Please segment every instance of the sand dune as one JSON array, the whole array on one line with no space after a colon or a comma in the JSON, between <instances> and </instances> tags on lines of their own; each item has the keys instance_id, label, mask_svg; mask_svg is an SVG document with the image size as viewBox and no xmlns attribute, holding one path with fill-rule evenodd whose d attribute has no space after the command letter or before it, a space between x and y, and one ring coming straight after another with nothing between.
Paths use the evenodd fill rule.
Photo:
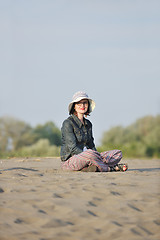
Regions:
<instances>
[{"instance_id":1,"label":"sand dune","mask_svg":"<svg viewBox=\"0 0 160 240\"><path fill-rule=\"evenodd\" d=\"M119 172L105 173L67 172L60 170L60 158L30 158L26 159L16 159L0 160L0 240L35 240L73 240L71 239L82 240L89 239L96 240L125 239L136 240L140 239L151 240L156 240L160 239L160 160L126 160L129 166L129 170L123 173Z\"/></svg>"}]
</instances>

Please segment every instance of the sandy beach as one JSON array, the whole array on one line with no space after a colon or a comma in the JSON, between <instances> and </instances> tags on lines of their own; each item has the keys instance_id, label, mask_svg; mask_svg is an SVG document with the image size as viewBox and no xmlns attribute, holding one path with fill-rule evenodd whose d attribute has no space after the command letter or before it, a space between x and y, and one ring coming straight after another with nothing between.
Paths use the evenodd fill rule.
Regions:
<instances>
[{"instance_id":1,"label":"sandy beach","mask_svg":"<svg viewBox=\"0 0 160 240\"><path fill-rule=\"evenodd\" d=\"M156 240L160 239L160 160L133 160L129 159L121 161L128 163L129 167L127 172L96 173L76 172L65 172L60 169L60 158L15 158L11 159L0 159L0 240L63 240L91 240L108 240L113 239L140 240Z\"/></svg>"}]
</instances>

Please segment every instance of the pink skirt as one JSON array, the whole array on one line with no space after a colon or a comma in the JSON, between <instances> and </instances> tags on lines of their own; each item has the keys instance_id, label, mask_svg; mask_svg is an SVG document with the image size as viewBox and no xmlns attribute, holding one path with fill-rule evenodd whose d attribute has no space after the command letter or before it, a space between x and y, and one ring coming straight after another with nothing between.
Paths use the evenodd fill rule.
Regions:
<instances>
[{"instance_id":1,"label":"pink skirt","mask_svg":"<svg viewBox=\"0 0 160 240\"><path fill-rule=\"evenodd\" d=\"M119 150L113 150L107 151L100 153L96 151L89 149L77 155L75 155L71 157L66 161L61 164L62 169L64 170L79 171L91 165L93 165L97 166L98 170L101 172L107 172L109 166L113 166L119 163L122 158L122 152Z\"/></svg>"}]
</instances>

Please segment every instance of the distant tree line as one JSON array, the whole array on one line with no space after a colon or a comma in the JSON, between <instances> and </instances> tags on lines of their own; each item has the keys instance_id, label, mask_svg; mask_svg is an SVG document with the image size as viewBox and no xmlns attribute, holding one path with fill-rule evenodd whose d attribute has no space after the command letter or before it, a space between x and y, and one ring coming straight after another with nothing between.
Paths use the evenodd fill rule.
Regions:
<instances>
[{"instance_id":1,"label":"distant tree line","mask_svg":"<svg viewBox=\"0 0 160 240\"><path fill-rule=\"evenodd\" d=\"M14 157L47 156L60 156L61 134L60 130L52 121L48 122L43 125L37 125L36 127L32 127L28 124L23 121L10 117L0 117L0 157ZM133 158L151 157L160 158L160 115L154 116L147 116L137 120L136 122L131 125L126 127L118 126L111 128L110 130L103 133L101 144L97 148L99 152L114 149L121 149L124 157L135 157Z\"/></svg>"},{"instance_id":2,"label":"distant tree line","mask_svg":"<svg viewBox=\"0 0 160 240\"><path fill-rule=\"evenodd\" d=\"M137 121L129 126L126 127L118 126L112 128L108 131L104 132L102 139L101 145L98 150L102 151L108 149L121 149L124 157L151 157L160 158L160 115L156 115L158 116L147 116L137 120Z\"/></svg>"},{"instance_id":3,"label":"distant tree line","mask_svg":"<svg viewBox=\"0 0 160 240\"><path fill-rule=\"evenodd\" d=\"M52 122L48 122L43 125L37 125L36 127L32 127L28 124L23 121L10 117L1 117L0 120L0 157L5 156L21 156L29 155L27 156L33 155L31 156L42 155L59 155L59 150L61 143L61 133L58 127Z\"/></svg>"}]
</instances>

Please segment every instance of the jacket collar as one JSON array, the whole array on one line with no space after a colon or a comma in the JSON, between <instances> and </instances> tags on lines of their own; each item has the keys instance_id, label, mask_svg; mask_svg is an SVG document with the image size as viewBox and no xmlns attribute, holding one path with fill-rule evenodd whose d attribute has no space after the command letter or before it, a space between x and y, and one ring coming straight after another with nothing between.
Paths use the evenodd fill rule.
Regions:
<instances>
[{"instance_id":1,"label":"jacket collar","mask_svg":"<svg viewBox=\"0 0 160 240\"><path fill-rule=\"evenodd\" d=\"M83 126L82 122L80 120L76 115L73 114L71 115L74 120L80 128ZM87 125L87 121L84 117L84 125Z\"/></svg>"}]
</instances>

